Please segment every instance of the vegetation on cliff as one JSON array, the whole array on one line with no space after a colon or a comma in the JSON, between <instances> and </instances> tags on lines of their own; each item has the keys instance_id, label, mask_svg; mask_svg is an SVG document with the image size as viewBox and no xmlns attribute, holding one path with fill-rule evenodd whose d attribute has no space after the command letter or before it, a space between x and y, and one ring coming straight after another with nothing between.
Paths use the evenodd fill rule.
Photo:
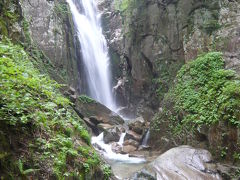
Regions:
<instances>
[{"instance_id":1,"label":"vegetation on cliff","mask_svg":"<svg viewBox=\"0 0 240 180\"><path fill-rule=\"evenodd\" d=\"M235 126L240 127L240 123L239 119L240 115L240 79L236 77L236 73L232 70L224 70L224 62L221 53L214 52L198 57L196 60L189 63L182 67L177 76L177 84L174 91L175 99L176 104L175 107L176 112L184 114L183 118L180 122L186 127L193 127L196 125L198 126L203 124L207 124L207 125L216 123L221 120L227 121Z\"/></svg>"},{"instance_id":2,"label":"vegetation on cliff","mask_svg":"<svg viewBox=\"0 0 240 180\"><path fill-rule=\"evenodd\" d=\"M228 159L234 159L235 161L239 161L239 140L236 133L240 127L240 123L239 119L240 115L240 79L233 70L228 70L224 69L224 61L221 53L217 52L211 52L200 56L195 60L188 63L181 68L176 78L176 84L166 96L164 101L162 113L157 115L152 126L153 131L163 131L163 121L168 122L169 130L173 136L180 138L176 141L185 144L192 144L194 140L202 141L208 139L209 147L216 156ZM201 135L200 140L197 136Z\"/></svg>"},{"instance_id":3,"label":"vegetation on cliff","mask_svg":"<svg viewBox=\"0 0 240 180\"><path fill-rule=\"evenodd\" d=\"M28 177L47 178L56 177L59 179L63 179L67 177L75 177L84 178L94 170L100 169L100 160L98 156L90 146L90 137L84 126L83 122L75 113L71 107L71 103L58 92L59 84L49 79L49 77L41 74L33 66L27 53L19 46L14 45L9 42L6 43L0 42L0 116L1 120L0 129L0 170L1 178L23 178ZM102 169L107 169L104 165Z\"/></svg>"}]
</instances>

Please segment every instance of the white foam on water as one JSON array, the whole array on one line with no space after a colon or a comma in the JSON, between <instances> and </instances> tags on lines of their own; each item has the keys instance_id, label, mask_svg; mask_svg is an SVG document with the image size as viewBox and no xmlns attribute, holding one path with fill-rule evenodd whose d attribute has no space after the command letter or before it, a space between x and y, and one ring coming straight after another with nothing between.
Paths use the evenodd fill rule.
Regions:
<instances>
[{"instance_id":1,"label":"white foam on water","mask_svg":"<svg viewBox=\"0 0 240 180\"><path fill-rule=\"evenodd\" d=\"M103 152L104 157L110 160L118 161L126 163L130 163L134 164L146 162L144 158L129 157L129 155L127 154L122 154L113 152L112 149L111 144L105 144L103 140L103 134L102 132L99 136L93 137L92 138L92 143L93 145L96 144L102 149L103 149L102 154ZM118 143L121 144L123 143L123 139L122 141L121 137ZM120 136L124 138L125 135L122 135Z\"/></svg>"}]
</instances>

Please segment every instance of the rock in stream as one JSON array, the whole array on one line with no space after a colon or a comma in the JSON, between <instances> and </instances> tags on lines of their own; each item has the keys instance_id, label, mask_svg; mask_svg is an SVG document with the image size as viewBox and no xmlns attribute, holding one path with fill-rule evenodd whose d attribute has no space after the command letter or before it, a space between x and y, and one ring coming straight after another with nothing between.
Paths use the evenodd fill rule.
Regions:
<instances>
[{"instance_id":1,"label":"rock in stream","mask_svg":"<svg viewBox=\"0 0 240 180\"><path fill-rule=\"evenodd\" d=\"M212 162L212 158L211 154L207 150L201 149L196 149L190 146L178 146L180 147L173 148L169 150L161 155L151 163L146 166L141 170L136 173L129 179L134 180L140 180L138 179L145 180L153 179L160 180L220 180L222 179L217 170L217 165Z\"/></svg>"}]
</instances>

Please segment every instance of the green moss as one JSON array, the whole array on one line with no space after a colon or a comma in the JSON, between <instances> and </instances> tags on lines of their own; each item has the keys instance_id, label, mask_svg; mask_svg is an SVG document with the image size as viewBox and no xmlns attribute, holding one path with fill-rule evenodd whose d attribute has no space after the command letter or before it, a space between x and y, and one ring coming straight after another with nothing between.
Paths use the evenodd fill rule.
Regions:
<instances>
[{"instance_id":1,"label":"green moss","mask_svg":"<svg viewBox=\"0 0 240 180\"><path fill-rule=\"evenodd\" d=\"M31 45L31 40L32 42L29 30L29 25L28 21L24 18L22 22L22 27L24 34L25 37L24 42L25 46L27 47Z\"/></svg>"},{"instance_id":2,"label":"green moss","mask_svg":"<svg viewBox=\"0 0 240 180\"><path fill-rule=\"evenodd\" d=\"M22 10L20 10L20 6L18 1L14 1L4 0L0 2L0 40L5 36L10 37L16 42L21 38L21 36L20 32L14 32L15 26L21 21L22 17L20 13L18 13Z\"/></svg>"},{"instance_id":3,"label":"green moss","mask_svg":"<svg viewBox=\"0 0 240 180\"><path fill-rule=\"evenodd\" d=\"M55 1L54 12L62 19L66 18L68 15L69 14L71 14L69 10L68 4L65 2L58 2L60 1L56 2Z\"/></svg>"},{"instance_id":4,"label":"green moss","mask_svg":"<svg viewBox=\"0 0 240 180\"><path fill-rule=\"evenodd\" d=\"M211 34L221 28L221 26L218 21L217 19L210 19L212 20L205 21L201 27L205 32L211 35Z\"/></svg>"},{"instance_id":5,"label":"green moss","mask_svg":"<svg viewBox=\"0 0 240 180\"><path fill-rule=\"evenodd\" d=\"M88 147L90 143L90 136L84 127L83 122L74 112L71 107L71 103L58 92L59 85L55 82L51 80L48 76L40 74L33 66L27 53L19 46L13 46L10 42L6 43L0 42L0 116L1 120L0 127L0 173L2 177L7 179L11 177L15 178L32 176L33 177L39 177L44 176L46 172L50 175L62 179L69 177L76 177L80 178L92 172L92 170L100 165L99 159L92 148ZM23 144L20 149L10 148L10 142L14 146L19 143ZM19 151L28 153L22 153L20 158ZM86 148L88 153L82 151Z\"/></svg>"},{"instance_id":6,"label":"green moss","mask_svg":"<svg viewBox=\"0 0 240 180\"><path fill-rule=\"evenodd\" d=\"M78 97L81 102L84 103L90 103L97 102L95 100L85 95L81 95Z\"/></svg>"},{"instance_id":7,"label":"green moss","mask_svg":"<svg viewBox=\"0 0 240 180\"><path fill-rule=\"evenodd\" d=\"M174 80L179 69L183 66L184 62L184 60L180 60L176 62L173 60L168 58L164 58L164 56L162 59L157 61L158 69L157 69L159 76L159 78L154 78L152 81L156 88L156 93L160 101L161 100L165 97L164 96L172 86Z\"/></svg>"}]
</instances>

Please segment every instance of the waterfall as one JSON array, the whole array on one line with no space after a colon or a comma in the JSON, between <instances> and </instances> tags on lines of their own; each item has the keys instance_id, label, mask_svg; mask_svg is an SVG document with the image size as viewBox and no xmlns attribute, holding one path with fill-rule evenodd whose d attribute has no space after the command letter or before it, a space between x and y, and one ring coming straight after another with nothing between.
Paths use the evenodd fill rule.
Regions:
<instances>
[{"instance_id":1,"label":"waterfall","mask_svg":"<svg viewBox=\"0 0 240 180\"><path fill-rule=\"evenodd\" d=\"M121 146L123 146L125 135L126 137L126 132L124 133L122 133L119 140L118 144Z\"/></svg>"},{"instance_id":2,"label":"waterfall","mask_svg":"<svg viewBox=\"0 0 240 180\"><path fill-rule=\"evenodd\" d=\"M142 142L142 146L147 146L148 144L148 140L150 136L150 130L148 129L146 134L145 134L144 138Z\"/></svg>"},{"instance_id":3,"label":"waterfall","mask_svg":"<svg viewBox=\"0 0 240 180\"><path fill-rule=\"evenodd\" d=\"M108 49L105 37L104 37L102 32L100 15L98 13L97 5L95 0L77 0L79 1L71 0L67 0L71 10L76 30L81 46L82 55L84 64L84 68L88 84L89 94L92 98L98 101L106 106L112 110L115 110L115 106L111 89L111 82L110 84L111 75L109 65L110 67L110 60L108 54Z\"/></svg>"}]
</instances>

